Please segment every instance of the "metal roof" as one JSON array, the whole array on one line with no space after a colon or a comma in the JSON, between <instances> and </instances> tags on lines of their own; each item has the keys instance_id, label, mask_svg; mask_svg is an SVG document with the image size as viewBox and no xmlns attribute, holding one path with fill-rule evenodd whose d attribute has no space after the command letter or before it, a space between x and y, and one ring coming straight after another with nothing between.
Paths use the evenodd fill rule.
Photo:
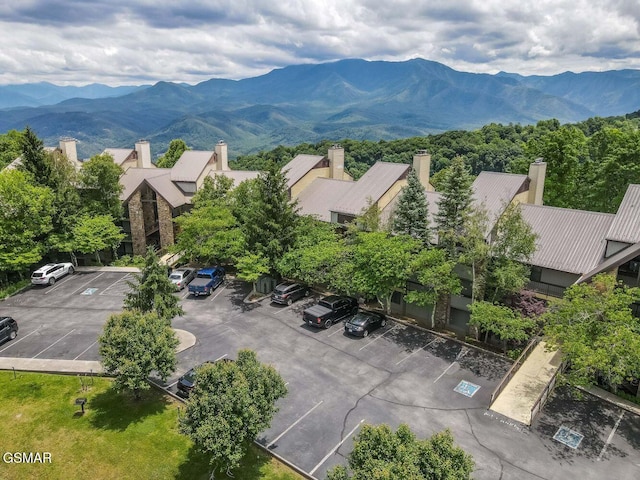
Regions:
<instances>
[{"instance_id":1,"label":"metal roof","mask_svg":"<svg viewBox=\"0 0 640 480\"><path fill-rule=\"evenodd\" d=\"M170 169L165 169L159 168L155 169L145 168L130 168L120 176L120 182L123 188L120 198L123 202L127 201L145 179L163 175L168 176L170 173Z\"/></svg>"},{"instance_id":2,"label":"metal roof","mask_svg":"<svg viewBox=\"0 0 640 480\"><path fill-rule=\"evenodd\" d=\"M209 177L214 177L217 175L222 175L226 177L230 178L234 180L234 187L238 186L242 182L246 180L253 179L257 178L260 172L256 171L230 170L214 170L209 173Z\"/></svg>"},{"instance_id":3,"label":"metal roof","mask_svg":"<svg viewBox=\"0 0 640 480\"><path fill-rule=\"evenodd\" d=\"M587 273L582 275L575 283L577 284L588 280L599 273L608 271L629 261L640 255L640 242L626 248L610 257L598 265L593 269Z\"/></svg>"},{"instance_id":4,"label":"metal roof","mask_svg":"<svg viewBox=\"0 0 640 480\"><path fill-rule=\"evenodd\" d=\"M314 155L299 154L282 168L282 169L287 179L287 185L289 189L294 185L321 161L325 158L324 156Z\"/></svg>"},{"instance_id":5,"label":"metal roof","mask_svg":"<svg viewBox=\"0 0 640 480\"><path fill-rule=\"evenodd\" d=\"M510 174L495 172L481 172L472 184L473 193L473 200L477 207L483 204L488 216L489 220L487 235L492 231L497 221L504 212L506 207L523 187L528 178L527 175Z\"/></svg>"},{"instance_id":6,"label":"metal roof","mask_svg":"<svg viewBox=\"0 0 640 480\"><path fill-rule=\"evenodd\" d=\"M196 182L204 170L208 162L211 160L215 153L212 151L208 151L186 150L181 156L174 166L171 169L171 181Z\"/></svg>"},{"instance_id":7,"label":"metal roof","mask_svg":"<svg viewBox=\"0 0 640 480\"><path fill-rule=\"evenodd\" d=\"M633 244L640 241L640 185L634 184L630 184L618 209L614 220L608 233L606 238L609 240Z\"/></svg>"},{"instance_id":8,"label":"metal roof","mask_svg":"<svg viewBox=\"0 0 640 480\"><path fill-rule=\"evenodd\" d=\"M359 215L366 206L369 198L375 203L389 190L394 183L405 176L411 167L407 164L383 162L376 162L360 179L352 183L352 187L331 207L331 211L342 213L349 215Z\"/></svg>"},{"instance_id":9,"label":"metal roof","mask_svg":"<svg viewBox=\"0 0 640 480\"><path fill-rule=\"evenodd\" d=\"M350 181L324 178L317 178L306 188L301 192L297 199L300 214L305 215L312 215L323 221L331 222L331 207L333 202L345 195L349 188L356 184Z\"/></svg>"},{"instance_id":10,"label":"metal roof","mask_svg":"<svg viewBox=\"0 0 640 480\"><path fill-rule=\"evenodd\" d=\"M135 150L134 149L116 148L107 148L102 152L109 154L113 157L115 163L120 166L124 163Z\"/></svg>"},{"instance_id":11,"label":"metal roof","mask_svg":"<svg viewBox=\"0 0 640 480\"><path fill-rule=\"evenodd\" d=\"M522 215L537 236L536 249L530 262L532 265L570 273L581 274L588 272L598 265L603 257L606 245L605 237L613 221L615 216L611 214L568 209L528 204L521 204Z\"/></svg>"},{"instance_id":12,"label":"metal roof","mask_svg":"<svg viewBox=\"0 0 640 480\"><path fill-rule=\"evenodd\" d=\"M186 197L180 189L175 185L171 179L171 175L167 172L167 174L146 178L145 180L157 194L161 196L174 208L190 203L190 197Z\"/></svg>"}]
</instances>

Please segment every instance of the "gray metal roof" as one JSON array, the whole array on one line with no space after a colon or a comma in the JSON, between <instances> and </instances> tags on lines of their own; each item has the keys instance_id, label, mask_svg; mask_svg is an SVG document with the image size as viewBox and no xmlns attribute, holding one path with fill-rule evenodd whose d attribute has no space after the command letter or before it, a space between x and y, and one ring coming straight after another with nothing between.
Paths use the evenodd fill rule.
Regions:
<instances>
[{"instance_id":1,"label":"gray metal roof","mask_svg":"<svg viewBox=\"0 0 640 480\"><path fill-rule=\"evenodd\" d=\"M359 215L367 205L367 200L370 198L373 202L377 202L391 187L398 180L404 177L410 169L410 165L398 163L380 162L376 162L360 179L352 183L352 187L348 190L346 194L336 201L331 208L331 211L342 213L349 215Z\"/></svg>"},{"instance_id":2,"label":"gray metal roof","mask_svg":"<svg viewBox=\"0 0 640 480\"><path fill-rule=\"evenodd\" d=\"M174 166L171 169L171 181L196 182L204 170L207 163L211 160L214 155L214 151L208 151L186 150L181 156Z\"/></svg>"},{"instance_id":3,"label":"gray metal roof","mask_svg":"<svg viewBox=\"0 0 640 480\"><path fill-rule=\"evenodd\" d=\"M630 184L618 209L614 220L608 233L606 238L609 240L633 244L640 241L640 185L634 184Z\"/></svg>"},{"instance_id":4,"label":"gray metal roof","mask_svg":"<svg viewBox=\"0 0 640 480\"><path fill-rule=\"evenodd\" d=\"M134 151L133 149L117 148L107 148L102 152L109 154L113 157L115 163L121 166L129 157Z\"/></svg>"},{"instance_id":5,"label":"gray metal roof","mask_svg":"<svg viewBox=\"0 0 640 480\"><path fill-rule=\"evenodd\" d=\"M497 221L504 212L506 207L523 187L528 178L527 175L510 174L495 172L481 172L472 184L474 203L478 206L482 204L487 211L489 222L487 234L491 232Z\"/></svg>"},{"instance_id":6,"label":"gray metal roof","mask_svg":"<svg viewBox=\"0 0 640 480\"><path fill-rule=\"evenodd\" d=\"M174 208L190 203L190 197L186 197L183 193L172 181L170 173L165 174L148 178L144 180L155 190L157 194L161 196Z\"/></svg>"},{"instance_id":7,"label":"gray metal roof","mask_svg":"<svg viewBox=\"0 0 640 480\"><path fill-rule=\"evenodd\" d=\"M127 201L145 179L157 176L170 174L170 170L158 168L159 169L139 168L130 168L120 176L120 182L123 188L120 198L123 201Z\"/></svg>"},{"instance_id":8,"label":"gray metal roof","mask_svg":"<svg viewBox=\"0 0 640 480\"><path fill-rule=\"evenodd\" d=\"M120 197L123 202L128 201L131 196L140 186L144 181L148 184L174 208L176 208L190 202L189 197L185 197L181 190L171 181L171 169L129 168L120 178L120 182L123 186L123 191Z\"/></svg>"},{"instance_id":9,"label":"gray metal roof","mask_svg":"<svg viewBox=\"0 0 640 480\"><path fill-rule=\"evenodd\" d=\"M631 260L640 255L640 242L638 242L609 257L593 269L587 273L582 275L575 283L577 284L588 280L599 273L606 272Z\"/></svg>"},{"instance_id":10,"label":"gray metal roof","mask_svg":"<svg viewBox=\"0 0 640 480\"><path fill-rule=\"evenodd\" d=\"M314 155L299 154L283 167L282 170L284 172L287 179L287 185L289 189L321 161L324 159L324 156Z\"/></svg>"},{"instance_id":11,"label":"gray metal roof","mask_svg":"<svg viewBox=\"0 0 640 480\"><path fill-rule=\"evenodd\" d=\"M593 212L527 204L521 204L522 215L537 236L536 244L537 248L533 255L530 264L537 266L570 273L581 274L588 272L598 265L603 257L606 245L605 237L615 217L613 214Z\"/></svg>"},{"instance_id":12,"label":"gray metal roof","mask_svg":"<svg viewBox=\"0 0 640 480\"><path fill-rule=\"evenodd\" d=\"M305 215L312 215L323 221L331 222L331 206L334 201L345 195L349 188L353 187L355 183L350 181L322 178L317 178L306 188L301 192L297 199L300 214Z\"/></svg>"},{"instance_id":13,"label":"gray metal roof","mask_svg":"<svg viewBox=\"0 0 640 480\"><path fill-rule=\"evenodd\" d=\"M260 172L258 171L229 170L214 170L209 173L209 177L214 177L217 175L222 175L235 181L233 187L237 186L242 182L246 180L253 179L257 178Z\"/></svg>"}]
</instances>

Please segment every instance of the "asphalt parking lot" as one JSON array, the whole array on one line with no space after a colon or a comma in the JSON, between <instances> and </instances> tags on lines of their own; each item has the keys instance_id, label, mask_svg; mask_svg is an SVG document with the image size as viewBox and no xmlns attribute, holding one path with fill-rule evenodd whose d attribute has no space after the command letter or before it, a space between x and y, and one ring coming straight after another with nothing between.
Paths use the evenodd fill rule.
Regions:
<instances>
[{"instance_id":1,"label":"asphalt parking lot","mask_svg":"<svg viewBox=\"0 0 640 480\"><path fill-rule=\"evenodd\" d=\"M196 345L178 354L179 369L165 386L174 393L177 380L186 370L207 360L234 358L239 348L255 349L261 361L274 364L287 383L289 394L279 402L280 411L258 441L314 476L323 479L328 468L344 461L352 446L352 440L362 423L409 424L420 438L450 427L458 444L474 456L476 464L475 479L600 479L604 478L633 479L640 477L640 419L593 398L575 399L560 388L530 430L487 409L491 392L511 364L501 358L448 339L393 321L364 339L346 336L340 323L327 330L309 327L301 321L301 312L314 298L304 299L289 307L272 305L268 300L246 306L242 301L248 292L245 284L229 282L208 297L183 298L184 316L174 320L173 326L195 334ZM21 328L17 340L0 345L0 356L98 360L97 338L108 315L120 310L129 275L122 273L77 273L48 288L31 288L0 304L1 313L16 317ZM584 435L575 449L558 441L576 437L572 432Z\"/></svg>"}]
</instances>

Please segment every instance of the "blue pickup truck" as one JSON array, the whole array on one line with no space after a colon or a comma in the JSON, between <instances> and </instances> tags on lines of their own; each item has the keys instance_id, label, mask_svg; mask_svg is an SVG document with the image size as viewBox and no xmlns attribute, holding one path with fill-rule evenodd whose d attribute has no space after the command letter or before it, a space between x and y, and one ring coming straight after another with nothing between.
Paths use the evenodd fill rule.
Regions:
<instances>
[{"instance_id":1,"label":"blue pickup truck","mask_svg":"<svg viewBox=\"0 0 640 480\"><path fill-rule=\"evenodd\" d=\"M198 271L195 279L191 281L188 287L189 293L194 296L205 295L210 295L214 289L224 281L225 277L225 270L221 267L211 267L209 268L205 268Z\"/></svg>"}]
</instances>

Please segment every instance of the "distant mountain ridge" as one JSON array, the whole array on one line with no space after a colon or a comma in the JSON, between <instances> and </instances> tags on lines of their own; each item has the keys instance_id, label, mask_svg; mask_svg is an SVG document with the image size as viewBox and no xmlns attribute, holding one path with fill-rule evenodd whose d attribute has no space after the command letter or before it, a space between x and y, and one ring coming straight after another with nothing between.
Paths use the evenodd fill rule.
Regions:
<instances>
[{"instance_id":1,"label":"distant mountain ridge","mask_svg":"<svg viewBox=\"0 0 640 480\"><path fill-rule=\"evenodd\" d=\"M159 82L149 87L124 87L121 95L86 98L91 89L83 91L85 98L68 98L57 104L4 110L0 116L0 131L23 129L28 123L48 144L55 144L61 135L80 139L80 156L91 156L106 147L131 146L140 137L150 139L155 154L162 153L172 138L182 138L195 149L211 149L219 138L227 140L231 157L284 144L315 142L322 139L392 139L458 129L473 129L492 122L528 124L554 117L562 122L580 121L593 116L617 116L640 109L640 70L577 73L568 72L544 78L501 72L498 75L459 72L437 62L416 59L403 62L344 60L332 63L286 66L261 76L241 80L211 79L194 85ZM91 86L96 93L119 93Z\"/></svg>"}]
</instances>

